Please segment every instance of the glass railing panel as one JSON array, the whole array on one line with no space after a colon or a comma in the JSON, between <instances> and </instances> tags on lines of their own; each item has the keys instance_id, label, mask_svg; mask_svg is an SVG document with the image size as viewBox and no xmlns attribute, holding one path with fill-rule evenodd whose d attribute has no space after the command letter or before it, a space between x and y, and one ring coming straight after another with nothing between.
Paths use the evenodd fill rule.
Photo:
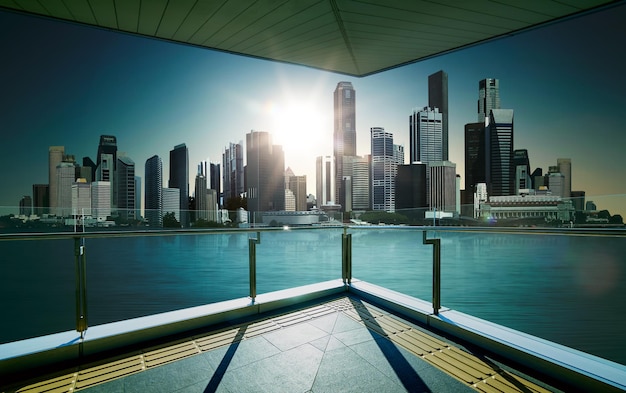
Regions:
<instances>
[{"instance_id":1,"label":"glass railing panel","mask_svg":"<svg viewBox=\"0 0 626 393\"><path fill-rule=\"evenodd\" d=\"M341 236L343 232L342 228L303 229L294 228L274 231L261 231L261 242L256 246L257 256L257 293L259 294L341 278L341 252L342 243ZM256 233L250 235L255 237Z\"/></svg>"},{"instance_id":2,"label":"glass railing panel","mask_svg":"<svg viewBox=\"0 0 626 393\"><path fill-rule=\"evenodd\" d=\"M74 243L72 239L0 240L0 309L2 313L0 328L0 343L4 343L44 335L75 329L75 280Z\"/></svg>"},{"instance_id":3,"label":"glass railing panel","mask_svg":"<svg viewBox=\"0 0 626 393\"><path fill-rule=\"evenodd\" d=\"M596 229L594 234L575 229L539 233L533 228L514 232L445 230L437 231L442 240L442 305L459 311L621 363L626 365L626 336L622 333L626 328L626 315L621 310L626 301L626 287L623 283L626 276L626 238L623 233L612 235L607 230Z\"/></svg>"},{"instance_id":4,"label":"glass railing panel","mask_svg":"<svg viewBox=\"0 0 626 393\"><path fill-rule=\"evenodd\" d=\"M170 234L160 235L86 239L87 256L89 323L95 325L222 301L248 296L248 233Z\"/></svg>"},{"instance_id":5,"label":"glass railing panel","mask_svg":"<svg viewBox=\"0 0 626 393\"><path fill-rule=\"evenodd\" d=\"M429 301L432 301L432 246L423 244L422 228L414 227L351 227L348 232L352 234L352 269L353 277L409 295Z\"/></svg>"}]
</instances>

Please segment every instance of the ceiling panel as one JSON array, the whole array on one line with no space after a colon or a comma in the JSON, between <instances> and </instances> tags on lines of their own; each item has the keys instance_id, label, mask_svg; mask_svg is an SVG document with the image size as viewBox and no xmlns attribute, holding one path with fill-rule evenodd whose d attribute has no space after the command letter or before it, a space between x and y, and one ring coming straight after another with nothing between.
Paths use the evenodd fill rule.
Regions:
<instances>
[{"instance_id":1,"label":"ceiling panel","mask_svg":"<svg viewBox=\"0 0 626 393\"><path fill-rule=\"evenodd\" d=\"M2 10L30 13L199 46L273 60L299 64L357 76L362 76L420 60L533 27L597 7L624 3L615 0L314 0L38 0L0 0Z\"/></svg>"}]
</instances>

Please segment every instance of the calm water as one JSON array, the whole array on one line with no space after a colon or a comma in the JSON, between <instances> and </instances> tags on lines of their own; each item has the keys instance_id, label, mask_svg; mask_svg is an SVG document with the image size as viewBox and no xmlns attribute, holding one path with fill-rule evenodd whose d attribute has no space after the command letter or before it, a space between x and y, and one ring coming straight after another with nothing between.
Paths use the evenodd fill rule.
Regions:
<instances>
[{"instance_id":1,"label":"calm water","mask_svg":"<svg viewBox=\"0 0 626 393\"><path fill-rule=\"evenodd\" d=\"M428 234L442 238L442 305L613 360L626 365L626 314L623 309L626 302L626 239L616 237L507 234L442 231ZM240 297L248 296L248 233L95 239L86 239L89 324L94 325ZM39 335L74 329L74 261L72 240L0 242L0 305L3 315L0 331L0 343ZM432 246L422 244L422 231L406 229L353 229L353 276L421 299L432 300ZM339 278L341 274L341 229L262 233L261 244L257 245L257 292L261 293Z\"/></svg>"}]
</instances>

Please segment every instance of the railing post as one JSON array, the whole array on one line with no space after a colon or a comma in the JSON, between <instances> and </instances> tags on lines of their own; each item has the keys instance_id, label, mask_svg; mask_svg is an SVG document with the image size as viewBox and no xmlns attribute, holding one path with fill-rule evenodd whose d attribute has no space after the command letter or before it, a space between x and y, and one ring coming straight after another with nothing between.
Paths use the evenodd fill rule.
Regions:
<instances>
[{"instance_id":1,"label":"railing post","mask_svg":"<svg viewBox=\"0 0 626 393\"><path fill-rule=\"evenodd\" d=\"M346 229L344 226L344 232L342 235L342 278L344 285L347 284L349 285L351 282L352 268L352 249L351 242L352 234L348 234Z\"/></svg>"},{"instance_id":2,"label":"railing post","mask_svg":"<svg viewBox=\"0 0 626 393\"><path fill-rule=\"evenodd\" d=\"M435 315L438 315L441 304L441 260L440 262L441 240L439 239L427 239L427 231L423 230L423 244L433 244L433 293L432 297L433 311Z\"/></svg>"},{"instance_id":3,"label":"railing post","mask_svg":"<svg viewBox=\"0 0 626 393\"><path fill-rule=\"evenodd\" d=\"M257 232L257 238L249 238L249 281L250 289L249 296L253 304L255 302L256 294L256 245L260 243L260 232Z\"/></svg>"},{"instance_id":4,"label":"railing post","mask_svg":"<svg viewBox=\"0 0 626 393\"><path fill-rule=\"evenodd\" d=\"M74 240L75 268L75 289L76 311L76 329L81 335L82 339L88 327L87 310L87 299L86 276L86 259L84 239L80 237L75 237Z\"/></svg>"}]
</instances>

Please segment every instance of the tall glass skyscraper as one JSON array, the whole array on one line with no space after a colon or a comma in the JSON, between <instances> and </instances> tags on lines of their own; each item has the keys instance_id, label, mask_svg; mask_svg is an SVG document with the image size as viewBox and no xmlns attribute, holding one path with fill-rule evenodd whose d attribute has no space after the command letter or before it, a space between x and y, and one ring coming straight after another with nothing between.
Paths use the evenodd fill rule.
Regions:
<instances>
[{"instance_id":1,"label":"tall glass skyscraper","mask_svg":"<svg viewBox=\"0 0 626 393\"><path fill-rule=\"evenodd\" d=\"M374 127L370 129L371 135L372 184L372 209L393 212L395 211L395 179L397 168L397 154L394 150L393 137L392 133L386 131L381 127Z\"/></svg>"},{"instance_id":2,"label":"tall glass skyscraper","mask_svg":"<svg viewBox=\"0 0 626 393\"><path fill-rule=\"evenodd\" d=\"M438 108L438 109L442 116L442 152L443 160L448 160L449 153L448 128L449 117L448 116L448 74L441 70L433 74L428 77L428 97L429 101L428 106L431 108Z\"/></svg>"},{"instance_id":3,"label":"tall glass skyscraper","mask_svg":"<svg viewBox=\"0 0 626 393\"><path fill-rule=\"evenodd\" d=\"M135 188L135 163L131 158L121 153L118 155L116 176L117 182L117 196L118 200L117 205L118 209L118 213L124 220L131 220L135 219L135 198L137 190Z\"/></svg>"},{"instance_id":4,"label":"tall glass skyscraper","mask_svg":"<svg viewBox=\"0 0 626 393\"><path fill-rule=\"evenodd\" d=\"M492 109L500 109L499 79L487 78L479 82L478 117L478 121L484 123L489 114Z\"/></svg>"},{"instance_id":5,"label":"tall glass skyscraper","mask_svg":"<svg viewBox=\"0 0 626 393\"><path fill-rule=\"evenodd\" d=\"M513 143L514 139L513 124L513 109L491 109L489 117L489 123L486 129L486 134L485 139L487 144L486 155L486 176L489 196L507 196L515 194L514 186L515 174L513 163Z\"/></svg>"},{"instance_id":6,"label":"tall glass skyscraper","mask_svg":"<svg viewBox=\"0 0 626 393\"><path fill-rule=\"evenodd\" d=\"M155 227L162 227L162 210L163 206L162 191L163 182L162 171L162 163L161 159L158 155L154 155L146 161L145 168L145 188L144 215L148 221L148 225Z\"/></svg>"},{"instance_id":7,"label":"tall glass skyscraper","mask_svg":"<svg viewBox=\"0 0 626 393\"><path fill-rule=\"evenodd\" d=\"M443 161L443 116L437 108L432 108L426 107L420 110L414 110L410 118L410 163L417 162L421 162L426 163L434 161Z\"/></svg>"},{"instance_id":8,"label":"tall glass skyscraper","mask_svg":"<svg viewBox=\"0 0 626 393\"><path fill-rule=\"evenodd\" d=\"M485 126L484 122L479 122L475 123L469 123L465 125L464 145L465 167L465 199L462 201L464 205L473 207L475 191L477 183L486 183L486 174L485 131Z\"/></svg>"},{"instance_id":9,"label":"tall glass skyscraper","mask_svg":"<svg viewBox=\"0 0 626 393\"><path fill-rule=\"evenodd\" d=\"M226 204L228 199L240 197L244 192L244 177L243 154L243 143L242 141L236 144L232 142L225 150L223 154L222 166L223 176L223 203Z\"/></svg>"},{"instance_id":10,"label":"tall glass skyscraper","mask_svg":"<svg viewBox=\"0 0 626 393\"><path fill-rule=\"evenodd\" d=\"M54 214L57 206L57 193L58 186L56 169L58 164L59 164L63 161L63 157L65 153L64 146L49 146L49 184L48 193L49 199L48 203L49 211Z\"/></svg>"},{"instance_id":11,"label":"tall glass skyscraper","mask_svg":"<svg viewBox=\"0 0 626 393\"><path fill-rule=\"evenodd\" d=\"M170 151L170 159L168 188L176 188L180 190L179 196L180 222L183 227L189 227L189 221L189 159L188 150L185 144L183 143L174 147L174 149Z\"/></svg>"},{"instance_id":12,"label":"tall glass skyscraper","mask_svg":"<svg viewBox=\"0 0 626 393\"><path fill-rule=\"evenodd\" d=\"M274 211L284 210L285 195L284 180L284 153L281 146L277 145L272 145L270 133L261 131L252 131L246 135L246 175L248 208L251 212Z\"/></svg>"},{"instance_id":13,"label":"tall glass skyscraper","mask_svg":"<svg viewBox=\"0 0 626 393\"><path fill-rule=\"evenodd\" d=\"M345 193L342 189L343 169L343 156L356 156L356 136L355 113L356 103L355 90L350 82L339 82L334 92L334 130L333 153L335 160L335 202L339 204L345 205Z\"/></svg>"}]
</instances>

